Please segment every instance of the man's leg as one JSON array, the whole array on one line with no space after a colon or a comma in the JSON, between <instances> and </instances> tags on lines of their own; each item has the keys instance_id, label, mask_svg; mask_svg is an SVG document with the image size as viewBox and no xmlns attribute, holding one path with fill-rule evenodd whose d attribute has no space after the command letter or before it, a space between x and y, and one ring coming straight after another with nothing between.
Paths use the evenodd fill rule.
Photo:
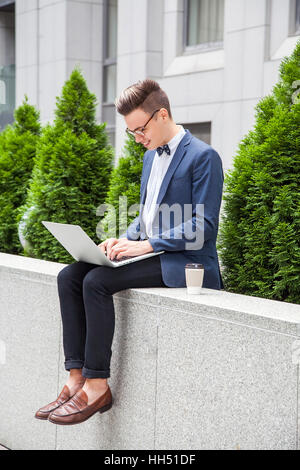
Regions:
<instances>
[{"instance_id":1,"label":"man's leg","mask_svg":"<svg viewBox=\"0 0 300 470\"><path fill-rule=\"evenodd\" d=\"M50 414L58 409L62 403L66 403L84 385L85 379L82 375L82 369L84 362L84 355L86 336L86 324L82 290L82 283L85 276L89 271L98 265L81 262L76 262L67 266L60 271L58 275L57 280L63 327L63 341L65 356L65 367L70 373L68 380L57 399L39 409L35 415L36 418L45 420L49 418Z\"/></svg>"},{"instance_id":2,"label":"man's leg","mask_svg":"<svg viewBox=\"0 0 300 470\"><path fill-rule=\"evenodd\" d=\"M82 285L83 300L85 313L86 327L85 359L82 374L86 379L82 388L77 392L75 396L51 413L48 419L52 422L58 424L74 424L84 421L98 411L103 412L109 410L112 404L112 397L110 389L107 383L107 379L110 375L110 369L111 347L113 338L115 321L113 300L112 296L115 292L134 287L164 287L159 256L157 256L116 268L101 266L86 270ZM77 281L77 289L73 290L79 300ZM72 311L69 317L72 321ZM81 274L83 269L78 268Z\"/></svg>"},{"instance_id":3,"label":"man's leg","mask_svg":"<svg viewBox=\"0 0 300 470\"><path fill-rule=\"evenodd\" d=\"M88 272L85 277L83 283L83 295L86 318L86 336L85 361L82 373L84 377L91 379L94 378L106 378L110 377L110 362L112 353L111 348L113 339L115 323L115 316L113 300L113 294L122 290L137 287L165 287L162 277L160 259L159 255L144 260L138 261L121 267L115 268L100 266Z\"/></svg>"},{"instance_id":4,"label":"man's leg","mask_svg":"<svg viewBox=\"0 0 300 470\"><path fill-rule=\"evenodd\" d=\"M82 288L83 280L87 273L98 266L93 264L82 262L75 262L62 269L59 273L57 279L58 292L60 303L63 331L63 343L65 358L65 366L66 370L82 369L85 358L86 326L85 310L83 300L83 290Z\"/></svg>"}]
</instances>

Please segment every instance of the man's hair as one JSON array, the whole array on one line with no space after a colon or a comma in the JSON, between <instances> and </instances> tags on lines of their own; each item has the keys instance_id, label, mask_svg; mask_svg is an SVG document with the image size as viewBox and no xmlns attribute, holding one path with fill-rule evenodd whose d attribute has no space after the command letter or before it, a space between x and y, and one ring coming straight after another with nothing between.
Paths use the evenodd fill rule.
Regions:
<instances>
[{"instance_id":1,"label":"man's hair","mask_svg":"<svg viewBox=\"0 0 300 470\"><path fill-rule=\"evenodd\" d=\"M159 84L155 81L150 79L145 79L134 84L124 90L118 99L116 99L115 104L117 110L121 115L126 116L136 109L140 108L145 112L151 114L158 109L165 108L168 112L170 119L172 119L169 100L167 94L161 89Z\"/></svg>"}]
</instances>

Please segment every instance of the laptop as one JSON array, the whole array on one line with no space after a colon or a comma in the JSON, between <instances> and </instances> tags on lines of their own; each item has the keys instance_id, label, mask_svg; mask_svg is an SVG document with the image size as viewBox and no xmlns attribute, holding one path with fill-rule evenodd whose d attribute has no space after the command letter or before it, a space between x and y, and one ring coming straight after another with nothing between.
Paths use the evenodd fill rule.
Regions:
<instances>
[{"instance_id":1,"label":"laptop","mask_svg":"<svg viewBox=\"0 0 300 470\"><path fill-rule=\"evenodd\" d=\"M94 242L79 225L75 225L52 222L46 221L42 221L43 224L50 232L72 256L76 261L82 261L93 264L114 267L118 267L164 253L164 251L154 252L136 256L124 257L119 260L110 260L99 247Z\"/></svg>"}]
</instances>

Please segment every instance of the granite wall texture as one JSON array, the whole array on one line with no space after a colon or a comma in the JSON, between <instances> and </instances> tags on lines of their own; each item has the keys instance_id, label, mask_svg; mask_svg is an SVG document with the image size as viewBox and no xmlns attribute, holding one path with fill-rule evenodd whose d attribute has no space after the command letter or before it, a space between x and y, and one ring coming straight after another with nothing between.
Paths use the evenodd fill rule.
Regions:
<instances>
[{"instance_id":1,"label":"granite wall texture","mask_svg":"<svg viewBox=\"0 0 300 470\"><path fill-rule=\"evenodd\" d=\"M65 265L0 253L0 340L2 347L0 358L0 443L12 449L173 449L180 450L215 449L299 449L299 407L300 306L206 289L199 295L187 295L186 289L154 288L125 290L114 295L116 321L109 383L114 397L114 406L107 413L94 415L91 419L77 426L64 427L36 420L33 415L39 407L55 399L65 382L67 375L63 365L62 332L56 280L57 274Z\"/></svg>"}]
</instances>

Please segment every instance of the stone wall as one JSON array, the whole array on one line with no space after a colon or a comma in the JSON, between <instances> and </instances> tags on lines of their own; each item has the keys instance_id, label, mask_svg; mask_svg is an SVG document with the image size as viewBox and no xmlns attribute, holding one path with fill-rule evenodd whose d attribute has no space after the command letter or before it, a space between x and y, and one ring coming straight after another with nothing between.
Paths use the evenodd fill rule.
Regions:
<instances>
[{"instance_id":1,"label":"stone wall","mask_svg":"<svg viewBox=\"0 0 300 470\"><path fill-rule=\"evenodd\" d=\"M55 399L65 382L68 373L63 368L62 332L56 278L64 265L45 261L0 253L0 340L2 347L0 358L0 443L12 449L169 449L184 450L207 449L298 449L298 416L300 337L300 306L291 304L207 289L200 295L187 295L185 289L161 288L133 289L122 291L114 295L116 321L109 383L114 397L114 405L107 413L95 415L86 422L76 426L56 426L49 422L36 420L33 415L39 407Z\"/></svg>"}]
</instances>

